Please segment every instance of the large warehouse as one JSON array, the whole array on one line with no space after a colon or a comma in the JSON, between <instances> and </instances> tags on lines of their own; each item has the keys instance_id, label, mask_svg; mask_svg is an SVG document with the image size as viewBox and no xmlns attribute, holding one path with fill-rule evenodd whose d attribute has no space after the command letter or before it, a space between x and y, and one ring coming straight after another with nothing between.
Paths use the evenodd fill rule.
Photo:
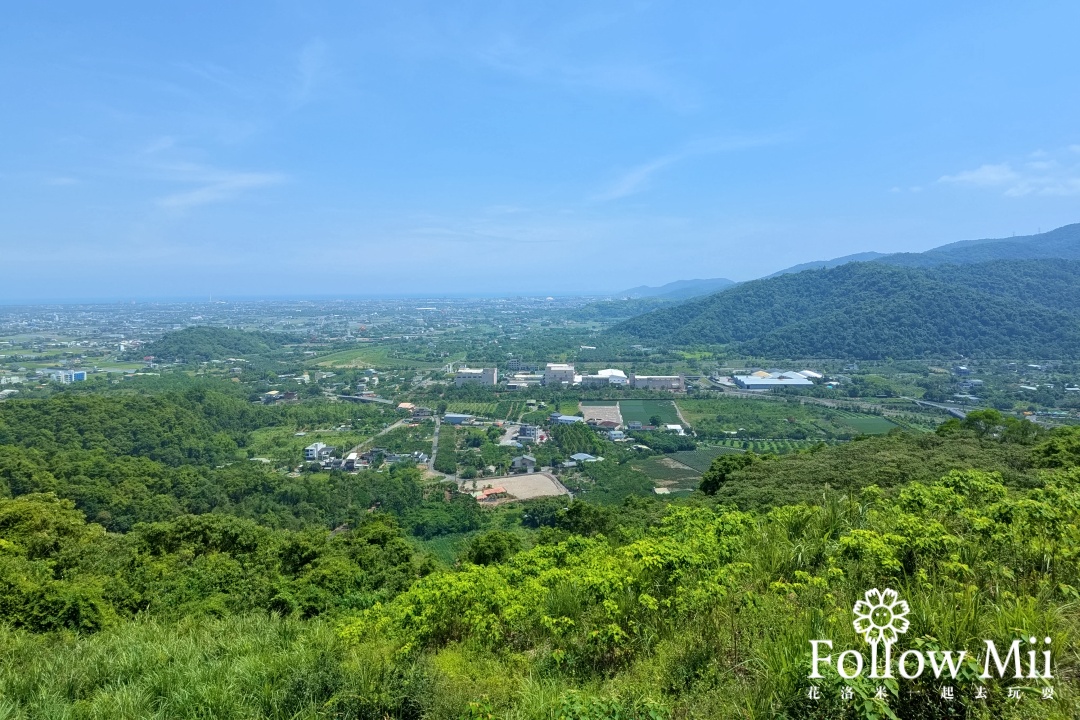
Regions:
<instances>
[{"instance_id":1,"label":"large warehouse","mask_svg":"<svg viewBox=\"0 0 1080 720\"><path fill-rule=\"evenodd\" d=\"M802 374L797 372L788 372L768 373L760 371L750 375L737 375L732 378L739 388L747 390L769 390L780 387L799 387L812 386L813 382Z\"/></svg>"}]
</instances>

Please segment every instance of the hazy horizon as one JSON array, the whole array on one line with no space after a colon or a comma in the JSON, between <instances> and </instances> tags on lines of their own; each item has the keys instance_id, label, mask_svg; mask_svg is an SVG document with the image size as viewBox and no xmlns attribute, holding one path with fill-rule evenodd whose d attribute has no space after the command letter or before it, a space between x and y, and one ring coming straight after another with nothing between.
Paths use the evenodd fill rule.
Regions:
<instances>
[{"instance_id":1,"label":"hazy horizon","mask_svg":"<svg viewBox=\"0 0 1080 720\"><path fill-rule=\"evenodd\" d=\"M886 9L858 4L724 8L704 3L672 8L650 3L543 6L415 3L363 8L344 3L210 4L109 8L66 2L10 8L0 70L13 111L0 124L4 278L0 304L167 298L456 297L601 295L689 278L753 279L801 263L861 252L918 252L953 241L1033 234L1080 220L1080 135L1072 123L1080 108L1073 86L1080 60L1070 48L1080 12L1076 4L926 3Z\"/></svg>"}]
</instances>

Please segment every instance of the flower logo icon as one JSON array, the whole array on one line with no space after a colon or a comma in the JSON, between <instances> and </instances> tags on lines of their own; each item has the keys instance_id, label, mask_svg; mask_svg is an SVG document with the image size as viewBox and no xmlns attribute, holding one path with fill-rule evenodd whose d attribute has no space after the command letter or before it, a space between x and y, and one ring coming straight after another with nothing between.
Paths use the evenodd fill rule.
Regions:
<instances>
[{"instance_id":1,"label":"flower logo icon","mask_svg":"<svg viewBox=\"0 0 1080 720\"><path fill-rule=\"evenodd\" d=\"M897 591L887 588L883 592L875 588L866 592L864 598L855 603L853 610L855 617L853 624L855 630L864 636L867 642L875 645L880 642L890 645L902 634L909 630L909 622L906 617L910 610L907 602L899 599Z\"/></svg>"}]
</instances>

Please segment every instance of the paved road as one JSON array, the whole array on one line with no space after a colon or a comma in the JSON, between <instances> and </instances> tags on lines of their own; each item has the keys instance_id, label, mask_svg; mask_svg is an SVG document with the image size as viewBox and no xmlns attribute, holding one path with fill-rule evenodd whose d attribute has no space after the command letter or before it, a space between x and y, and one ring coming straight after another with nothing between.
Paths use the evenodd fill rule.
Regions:
<instances>
[{"instance_id":1,"label":"paved road","mask_svg":"<svg viewBox=\"0 0 1080 720\"><path fill-rule=\"evenodd\" d=\"M689 428L691 427L683 415L679 407L677 402L673 402L674 406L675 406L677 415L680 421L684 427Z\"/></svg>"},{"instance_id":2,"label":"paved road","mask_svg":"<svg viewBox=\"0 0 1080 720\"><path fill-rule=\"evenodd\" d=\"M434 472L434 464L437 452L438 446L441 422L439 417L436 415L434 419L435 423L434 435L432 449L427 466L430 471Z\"/></svg>"},{"instance_id":3,"label":"paved road","mask_svg":"<svg viewBox=\"0 0 1080 720\"><path fill-rule=\"evenodd\" d=\"M923 405L940 409L945 410L956 417L962 418L966 417L966 412L960 408L943 404L903 396L902 399L908 400L918 405Z\"/></svg>"}]
</instances>

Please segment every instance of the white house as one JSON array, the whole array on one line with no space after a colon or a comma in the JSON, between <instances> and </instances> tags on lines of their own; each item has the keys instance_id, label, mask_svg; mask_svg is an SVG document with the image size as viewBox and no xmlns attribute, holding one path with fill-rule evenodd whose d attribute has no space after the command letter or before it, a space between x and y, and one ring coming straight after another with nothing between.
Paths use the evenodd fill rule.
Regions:
<instances>
[{"instance_id":1,"label":"white house","mask_svg":"<svg viewBox=\"0 0 1080 720\"><path fill-rule=\"evenodd\" d=\"M304 459L307 461L317 461L327 448L327 446L319 441L306 447L304 451Z\"/></svg>"}]
</instances>

